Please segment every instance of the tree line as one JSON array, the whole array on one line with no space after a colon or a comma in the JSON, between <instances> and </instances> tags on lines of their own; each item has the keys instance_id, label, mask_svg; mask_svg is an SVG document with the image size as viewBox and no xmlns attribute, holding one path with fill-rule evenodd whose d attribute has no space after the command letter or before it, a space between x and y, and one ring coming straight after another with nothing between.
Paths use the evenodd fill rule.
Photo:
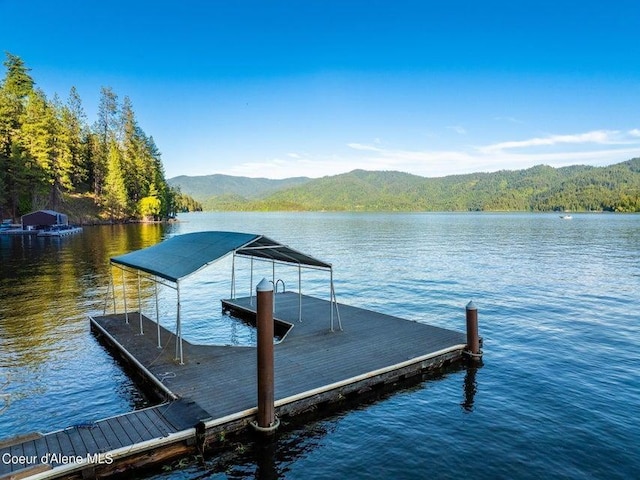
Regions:
<instances>
[{"instance_id":1,"label":"tree line","mask_svg":"<svg viewBox=\"0 0 640 480\"><path fill-rule=\"evenodd\" d=\"M297 186L285 188L258 198L248 198L228 192L212 183L207 190L215 195L207 198L198 197L206 210L240 210L263 211L285 210L304 211L474 211L591 211L640 212L640 158L636 158L607 167L575 166L556 168L540 165L523 170L477 173L436 178L427 178L400 172L355 170L348 173L312 180ZM183 191L192 193L184 183Z\"/></svg>"},{"instance_id":2,"label":"tree line","mask_svg":"<svg viewBox=\"0 0 640 480\"><path fill-rule=\"evenodd\" d=\"M72 87L66 100L61 100L57 93L50 99L37 86L22 58L7 52L4 64L6 74L0 85L0 210L3 218L10 217L17 220L23 213L44 208L59 210L72 195L91 195L103 218L113 221L144 218L157 220L174 216L177 212L200 207L195 201L167 183L159 151L152 136L147 135L137 122L131 100L126 95L121 101L111 87L102 87L96 121L89 124L76 88Z\"/></svg>"}]
</instances>

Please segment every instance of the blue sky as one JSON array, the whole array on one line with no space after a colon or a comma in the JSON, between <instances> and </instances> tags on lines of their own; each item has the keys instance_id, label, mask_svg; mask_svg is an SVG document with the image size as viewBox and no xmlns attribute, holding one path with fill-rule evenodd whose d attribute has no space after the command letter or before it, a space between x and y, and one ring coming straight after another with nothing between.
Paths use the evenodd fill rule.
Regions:
<instances>
[{"instance_id":1,"label":"blue sky","mask_svg":"<svg viewBox=\"0 0 640 480\"><path fill-rule=\"evenodd\" d=\"M101 86L111 86L120 98L130 96L141 128L154 138L162 153L167 177L218 173L273 178L334 175L355 169L398 170L429 177L472 172L527 168L540 163L556 166L578 164L607 165L640 156L640 4L637 0L581 1L424 0L420 1L292 0L162 1L0 0L0 48L24 59L38 85L51 97L55 92L65 99L72 85L80 92L89 121L93 123Z\"/></svg>"}]
</instances>

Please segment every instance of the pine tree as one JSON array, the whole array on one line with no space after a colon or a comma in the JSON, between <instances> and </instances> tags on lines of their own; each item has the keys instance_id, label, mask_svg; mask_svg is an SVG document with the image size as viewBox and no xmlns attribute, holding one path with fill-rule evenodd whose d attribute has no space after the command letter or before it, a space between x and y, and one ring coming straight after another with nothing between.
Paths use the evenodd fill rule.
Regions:
<instances>
[{"instance_id":1,"label":"pine tree","mask_svg":"<svg viewBox=\"0 0 640 480\"><path fill-rule=\"evenodd\" d=\"M110 140L108 148L107 172L104 184L104 204L110 217L111 221L124 218L126 213L127 205L127 194L124 179L122 173L122 157L120 149L115 140Z\"/></svg>"},{"instance_id":2,"label":"pine tree","mask_svg":"<svg viewBox=\"0 0 640 480\"><path fill-rule=\"evenodd\" d=\"M90 174L95 194L97 199L101 196L103 185L106 177L110 143L117 140L118 122L118 102L117 96L110 87L102 87L98 111L98 118L94 126L94 131L96 138L93 144L94 150L91 155L92 161L90 168Z\"/></svg>"},{"instance_id":3,"label":"pine tree","mask_svg":"<svg viewBox=\"0 0 640 480\"><path fill-rule=\"evenodd\" d=\"M14 220L21 213L19 208L20 194L23 188L26 175L26 167L23 161L22 151L16 143L16 139L19 133L21 122L27 99L33 90L34 82L28 72L30 71L20 58L7 52L4 64L6 71L5 77L0 84L0 210L4 207L8 207Z\"/></svg>"},{"instance_id":4,"label":"pine tree","mask_svg":"<svg viewBox=\"0 0 640 480\"><path fill-rule=\"evenodd\" d=\"M87 158L88 142L89 133L86 124L86 117L80 97L75 87L71 87L67 103L60 108L61 137L65 144L65 153L69 155L68 161L69 165L68 178L71 188L78 188L87 178L88 170L86 162Z\"/></svg>"}]
</instances>

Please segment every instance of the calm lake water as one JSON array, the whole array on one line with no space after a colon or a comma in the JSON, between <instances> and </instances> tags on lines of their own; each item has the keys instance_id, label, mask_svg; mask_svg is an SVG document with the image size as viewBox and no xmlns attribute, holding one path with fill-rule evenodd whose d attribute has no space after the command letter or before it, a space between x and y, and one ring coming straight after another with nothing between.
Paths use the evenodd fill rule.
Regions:
<instances>
[{"instance_id":1,"label":"calm lake water","mask_svg":"<svg viewBox=\"0 0 640 480\"><path fill-rule=\"evenodd\" d=\"M338 301L464 332L465 304L472 299L477 306L485 354L482 367L476 371L463 366L371 402L283 430L268 448L240 442L200 463L190 458L143 475L147 478L331 478L618 479L637 478L640 471L640 321L640 215L575 214L570 221L553 214L463 214L205 213L182 215L178 224L89 227L80 235L59 240L0 236L0 437L33 431L45 432L114 415L146 405L130 380L89 331L87 315L102 313L109 272L108 257L155 244L170 235L206 230L224 230L262 233L333 264ZM220 315L219 299L229 297L230 261L225 260L186 282L184 336L198 342L241 344L254 342L252 330ZM325 297L326 278L303 272L303 292ZM283 269L276 274L287 282L287 289L297 289L297 271ZM170 318L174 292L162 292L161 311ZM239 294L251 287L243 276L238 281ZM149 288L144 286L143 309L152 301Z\"/></svg>"}]
</instances>

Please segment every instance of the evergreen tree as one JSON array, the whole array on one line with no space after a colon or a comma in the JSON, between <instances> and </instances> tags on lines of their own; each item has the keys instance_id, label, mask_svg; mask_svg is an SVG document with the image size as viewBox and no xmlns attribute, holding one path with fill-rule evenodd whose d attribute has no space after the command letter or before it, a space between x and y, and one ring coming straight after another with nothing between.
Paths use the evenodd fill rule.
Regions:
<instances>
[{"instance_id":1,"label":"evergreen tree","mask_svg":"<svg viewBox=\"0 0 640 480\"><path fill-rule=\"evenodd\" d=\"M98 118L94 126L95 140L92 144L94 148L91 156L92 160L92 164L89 168L94 190L96 197L96 201L100 197L107 172L107 168L110 145L111 141L116 141L118 128L118 105L117 96L110 87L102 87L98 109Z\"/></svg>"},{"instance_id":2,"label":"evergreen tree","mask_svg":"<svg viewBox=\"0 0 640 480\"><path fill-rule=\"evenodd\" d=\"M125 218L127 207L127 194L124 179L122 173L122 157L120 149L114 138L109 143L108 147L107 170L106 177L104 183L104 205L112 221Z\"/></svg>"},{"instance_id":3,"label":"evergreen tree","mask_svg":"<svg viewBox=\"0 0 640 480\"><path fill-rule=\"evenodd\" d=\"M87 154L89 147L89 132L86 126L86 115L83 108L81 99L75 87L72 87L66 104L61 107L59 112L61 127L61 137L65 145L65 153L68 157L67 161L69 165L68 178L71 187L76 188L83 184L87 179L88 171L87 160Z\"/></svg>"},{"instance_id":4,"label":"evergreen tree","mask_svg":"<svg viewBox=\"0 0 640 480\"><path fill-rule=\"evenodd\" d=\"M19 194L25 186L26 167L23 161L22 151L16 143L20 128L21 122L27 99L33 90L34 82L28 72L30 71L20 58L7 52L4 64L6 71L5 77L0 84L0 210L7 205L12 216L15 220L20 213L19 204Z\"/></svg>"}]
</instances>

